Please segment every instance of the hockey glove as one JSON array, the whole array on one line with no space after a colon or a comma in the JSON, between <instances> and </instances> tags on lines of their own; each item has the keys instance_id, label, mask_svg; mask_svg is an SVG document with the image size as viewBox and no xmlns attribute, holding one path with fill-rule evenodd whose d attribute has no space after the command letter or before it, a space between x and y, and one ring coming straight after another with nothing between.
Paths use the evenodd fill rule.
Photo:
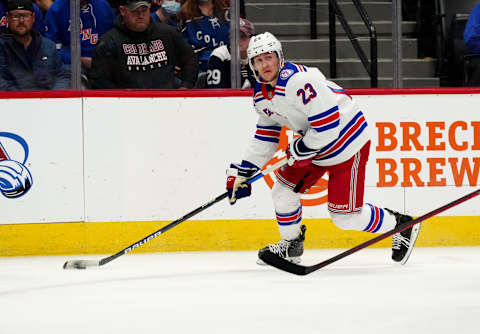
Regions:
<instances>
[{"instance_id":1,"label":"hockey glove","mask_svg":"<svg viewBox=\"0 0 480 334\"><path fill-rule=\"evenodd\" d=\"M227 178L226 187L228 194L229 201L231 205L235 204L236 200L241 198L251 196L251 184L244 183L255 174L259 169L258 167L251 163L247 161L243 160L241 164L231 164L229 169L227 169Z\"/></svg>"},{"instance_id":2,"label":"hockey glove","mask_svg":"<svg viewBox=\"0 0 480 334\"><path fill-rule=\"evenodd\" d=\"M313 157L315 157L318 151L308 148L303 142L303 137L299 137L292 142L290 144L287 151L288 165L299 168L308 166L312 163Z\"/></svg>"}]
</instances>

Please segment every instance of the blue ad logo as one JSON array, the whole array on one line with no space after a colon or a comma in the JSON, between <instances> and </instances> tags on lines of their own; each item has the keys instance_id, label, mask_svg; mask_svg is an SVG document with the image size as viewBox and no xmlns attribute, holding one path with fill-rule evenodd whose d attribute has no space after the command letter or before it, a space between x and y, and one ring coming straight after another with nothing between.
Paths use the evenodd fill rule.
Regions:
<instances>
[{"instance_id":1,"label":"blue ad logo","mask_svg":"<svg viewBox=\"0 0 480 334\"><path fill-rule=\"evenodd\" d=\"M22 196L29 191L33 183L31 174L26 165L29 153L28 143L21 137L13 133L5 132L0 132L0 191L6 198L17 198ZM18 147L17 150L10 150L9 146L13 143Z\"/></svg>"}]
</instances>

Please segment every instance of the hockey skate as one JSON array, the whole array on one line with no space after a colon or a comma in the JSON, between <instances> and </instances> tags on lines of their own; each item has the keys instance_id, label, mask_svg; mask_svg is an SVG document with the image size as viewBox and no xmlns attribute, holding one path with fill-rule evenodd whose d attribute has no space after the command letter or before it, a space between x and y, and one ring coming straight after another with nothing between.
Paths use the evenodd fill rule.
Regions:
<instances>
[{"instance_id":1,"label":"hockey skate","mask_svg":"<svg viewBox=\"0 0 480 334\"><path fill-rule=\"evenodd\" d=\"M275 244L271 244L266 247L259 250L259 257L257 260L257 264L262 265L266 265L266 263L260 259L260 254L267 252L273 253L275 255L297 264L301 262L301 256L304 251L304 245L306 226L301 224L300 231L300 235L296 238L292 240L281 240Z\"/></svg>"},{"instance_id":2,"label":"hockey skate","mask_svg":"<svg viewBox=\"0 0 480 334\"><path fill-rule=\"evenodd\" d=\"M399 263L403 265L407 262L412 251L416 240L418 236L420 228L420 222L412 227L403 231L392 236L392 260ZM385 208L389 213L395 216L396 222L395 228L413 219L411 216L401 214L395 211Z\"/></svg>"}]
</instances>

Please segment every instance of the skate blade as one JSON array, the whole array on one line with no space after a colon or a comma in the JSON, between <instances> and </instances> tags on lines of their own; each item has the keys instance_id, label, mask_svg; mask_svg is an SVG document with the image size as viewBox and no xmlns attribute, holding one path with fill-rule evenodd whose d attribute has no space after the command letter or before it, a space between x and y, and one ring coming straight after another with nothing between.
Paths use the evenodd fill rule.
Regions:
<instances>
[{"instance_id":1,"label":"skate blade","mask_svg":"<svg viewBox=\"0 0 480 334\"><path fill-rule=\"evenodd\" d=\"M287 260L291 262L296 264L300 264L301 262L301 257L291 257L286 259ZM263 266L268 266L268 264L264 262L264 261L257 257L256 264Z\"/></svg>"}]
</instances>

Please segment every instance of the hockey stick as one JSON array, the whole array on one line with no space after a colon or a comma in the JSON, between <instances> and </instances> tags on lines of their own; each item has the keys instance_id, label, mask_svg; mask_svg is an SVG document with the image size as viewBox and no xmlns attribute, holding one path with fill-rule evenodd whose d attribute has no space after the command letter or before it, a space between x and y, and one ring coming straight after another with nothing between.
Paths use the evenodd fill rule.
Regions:
<instances>
[{"instance_id":1,"label":"hockey stick","mask_svg":"<svg viewBox=\"0 0 480 334\"><path fill-rule=\"evenodd\" d=\"M228 196L228 192L226 192L206 203L173 222L154 232L140 240L116 253L110 256L101 259L97 261L93 260L76 260L66 261L63 266L63 269L85 269L89 267L96 267L101 266L139 247L162 234L201 212L208 208L214 204L219 202ZM287 159L285 158L270 166L262 172L260 172L246 182L250 184L281 167L287 162Z\"/></svg>"},{"instance_id":2,"label":"hockey stick","mask_svg":"<svg viewBox=\"0 0 480 334\"><path fill-rule=\"evenodd\" d=\"M395 234L403 231L415 225L444 211L468 200L479 195L480 195L480 189L475 191L447 204L428 213L409 222L403 224L390 231L380 235L374 238L348 250L322 262L309 266L304 266L290 262L275 255L269 252L263 253L260 257L265 263L284 271L298 275L306 275L324 267L341 259L382 240Z\"/></svg>"}]
</instances>

